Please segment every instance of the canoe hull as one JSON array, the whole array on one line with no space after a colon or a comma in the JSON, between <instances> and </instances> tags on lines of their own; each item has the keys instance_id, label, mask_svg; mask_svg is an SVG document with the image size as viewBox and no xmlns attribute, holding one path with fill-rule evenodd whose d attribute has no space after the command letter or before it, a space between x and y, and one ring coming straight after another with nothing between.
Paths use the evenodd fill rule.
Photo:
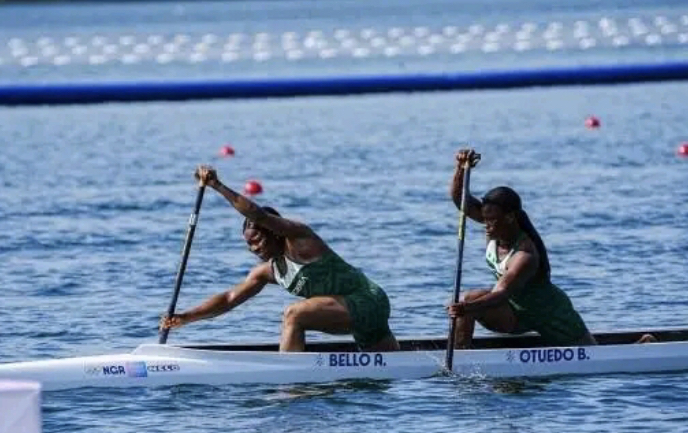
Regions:
<instances>
[{"instance_id":1,"label":"canoe hull","mask_svg":"<svg viewBox=\"0 0 688 433\"><path fill-rule=\"evenodd\" d=\"M317 383L357 379L386 380L427 378L443 371L444 350L425 350L382 353L337 352L289 353L250 351L211 350L145 343L129 354L112 355L0 364L0 379L29 380L42 382L45 391L86 387L150 387L189 384L223 385L228 384L278 384ZM688 371L688 342L669 342L665 343L609 345L578 347L456 350L454 354L454 373L460 376L499 378L628 373L640 373Z\"/></svg>"},{"instance_id":2,"label":"canoe hull","mask_svg":"<svg viewBox=\"0 0 688 433\"><path fill-rule=\"evenodd\" d=\"M46 391L86 387L149 387L188 384L222 385L227 384L279 384L328 382L351 379L414 379L432 376L441 369L441 354L426 352L400 352L392 354L370 353L305 353L235 352L218 354L210 352L153 345L143 345L131 354L125 354L14 363L0 365L0 379L40 381Z\"/></svg>"}]
</instances>

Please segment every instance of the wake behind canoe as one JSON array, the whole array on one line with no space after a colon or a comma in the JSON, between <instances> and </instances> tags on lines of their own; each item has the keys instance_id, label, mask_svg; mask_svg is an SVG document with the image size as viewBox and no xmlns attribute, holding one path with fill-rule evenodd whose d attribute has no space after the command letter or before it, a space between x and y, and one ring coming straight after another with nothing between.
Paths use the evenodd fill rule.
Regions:
<instances>
[{"instance_id":1,"label":"wake behind canoe","mask_svg":"<svg viewBox=\"0 0 688 433\"><path fill-rule=\"evenodd\" d=\"M339 341L316 342L308 345L306 353L279 353L275 344L191 345L142 344L131 353L0 364L0 379L40 381L46 391L84 387L148 387L187 384L274 384L317 383L356 379L388 380L427 378L442 371L446 342L444 338L401 339L402 351L382 353L357 352L354 343ZM455 351L454 373L462 376L503 377L539 377L543 376L688 371L688 330L667 330L637 331L595 334L600 345L580 347L545 347L537 336L482 337L474 340L475 349ZM658 338L659 342L648 344L633 344L648 331Z\"/></svg>"}]
</instances>

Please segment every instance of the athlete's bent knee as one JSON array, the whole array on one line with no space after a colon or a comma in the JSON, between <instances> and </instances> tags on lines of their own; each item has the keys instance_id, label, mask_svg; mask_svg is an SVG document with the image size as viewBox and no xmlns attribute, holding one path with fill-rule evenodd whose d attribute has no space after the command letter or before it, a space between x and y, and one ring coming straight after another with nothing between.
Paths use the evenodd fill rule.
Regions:
<instances>
[{"instance_id":1,"label":"athlete's bent knee","mask_svg":"<svg viewBox=\"0 0 688 433\"><path fill-rule=\"evenodd\" d=\"M294 325L298 325L303 315L303 309L299 304L289 305L284 311L283 316L283 323L285 326Z\"/></svg>"}]
</instances>

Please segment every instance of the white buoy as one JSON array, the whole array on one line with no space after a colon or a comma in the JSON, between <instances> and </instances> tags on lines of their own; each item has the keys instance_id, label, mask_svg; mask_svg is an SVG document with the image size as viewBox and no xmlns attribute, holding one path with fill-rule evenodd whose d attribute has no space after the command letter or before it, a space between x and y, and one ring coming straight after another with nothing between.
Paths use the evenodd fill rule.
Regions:
<instances>
[{"instance_id":1,"label":"white buoy","mask_svg":"<svg viewBox=\"0 0 688 433\"><path fill-rule=\"evenodd\" d=\"M40 433L42 429L41 406L41 385L37 382L0 381L0 433Z\"/></svg>"}]
</instances>

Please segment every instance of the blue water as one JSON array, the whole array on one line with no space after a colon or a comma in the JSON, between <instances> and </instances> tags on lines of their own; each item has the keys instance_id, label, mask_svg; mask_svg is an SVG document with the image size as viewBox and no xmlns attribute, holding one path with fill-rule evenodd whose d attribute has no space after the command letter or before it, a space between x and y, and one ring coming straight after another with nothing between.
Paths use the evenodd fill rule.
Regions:
<instances>
[{"instance_id":1,"label":"blue water","mask_svg":"<svg viewBox=\"0 0 688 433\"><path fill-rule=\"evenodd\" d=\"M192 174L197 163L213 163L226 183L240 189L247 179L260 179L266 191L257 200L312 225L335 250L386 288L393 305L391 325L397 336L440 335L448 328L442 305L450 298L456 251L456 212L447 194L455 150L469 142L484 155L471 180L475 195L501 183L515 187L549 248L554 280L566 291L593 330L686 326L685 253L688 249L688 160L676 157L676 146L688 140L687 87L682 83L625 86L273 100L130 104L60 107L0 108L0 222L0 362L122 352L156 339L157 319L168 303L195 190ZM149 389L74 390L44 394L44 432L64 432L379 431L570 432L688 431L686 374L659 374L503 381L450 378L386 382L356 382L307 386L189 386ZM203 204L179 306L184 309L239 281L255 262L242 243L239 216L215 194L209 193ZM0 16L29 10L23 25L0 26L2 34L55 33L106 26L114 33L133 32L148 13L153 25L173 32L186 23L154 12L177 7L176 3L149 4L7 7ZM223 318L192 325L170 335L170 342L277 340L282 310L295 300L285 292L272 287ZM34 69L16 64L0 66L6 73L33 74L46 82L92 71L99 80L112 77L147 78L152 70L180 76L189 73L189 65L172 63L139 70L123 64L96 67L75 64ZM189 18L188 28L211 28L217 9L247 5L245 12L281 28L280 12L293 2L247 3L201 3ZM484 265L484 239L479 227L469 223L464 266L465 291L492 281ZM397 2L398 14L378 19L443 26L446 15ZM628 6L605 2L609 14L631 15L661 8L671 19L681 14L678 2L637 2ZM524 10L505 0L504 21L548 17L547 4L532 1ZM595 51L562 56L561 62L589 61L595 56L628 61L629 51ZM576 8L555 4L553 15L599 17L597 1ZM358 27L383 7L361 6L361 12L342 17L340 26ZM298 61L292 69L272 67L270 74L314 73ZM216 157L219 147L230 142L238 153L230 160ZM582 126L588 114L600 116L602 128L592 131ZM546 64L555 55L539 52L525 57ZM116 18L134 11L140 14L128 24ZM451 13L479 21L459 6ZM425 61L441 66L443 57L429 56ZM502 19L497 11L480 19ZM288 25L301 27L296 17ZM264 17L252 8L265 8Z\"/></svg>"}]
</instances>

